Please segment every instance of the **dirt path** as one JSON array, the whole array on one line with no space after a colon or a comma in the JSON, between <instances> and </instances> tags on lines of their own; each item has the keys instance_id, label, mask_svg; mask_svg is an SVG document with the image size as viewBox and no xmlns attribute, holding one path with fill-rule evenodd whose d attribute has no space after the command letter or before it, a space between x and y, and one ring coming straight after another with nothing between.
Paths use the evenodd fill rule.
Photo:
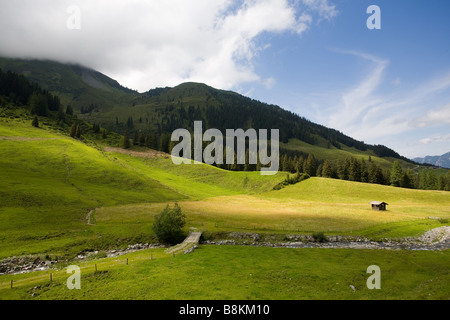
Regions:
<instances>
[{"instance_id":1,"label":"dirt path","mask_svg":"<svg viewBox=\"0 0 450 320\"><path fill-rule=\"evenodd\" d=\"M132 156L146 158L163 157L168 158L170 155L166 153L154 150L149 149L148 151L135 151L119 148L107 147L103 149L106 152L115 152L125 154Z\"/></svg>"},{"instance_id":2,"label":"dirt path","mask_svg":"<svg viewBox=\"0 0 450 320\"><path fill-rule=\"evenodd\" d=\"M32 137L14 136L0 136L0 140L17 141L32 141L51 140L58 140L61 138L50 138Z\"/></svg>"},{"instance_id":3,"label":"dirt path","mask_svg":"<svg viewBox=\"0 0 450 320\"><path fill-rule=\"evenodd\" d=\"M200 232L191 232L186 238L183 242L175 246L168 248L166 251L167 254L173 254L188 253L193 251L198 244L202 233Z\"/></svg>"},{"instance_id":4,"label":"dirt path","mask_svg":"<svg viewBox=\"0 0 450 320\"><path fill-rule=\"evenodd\" d=\"M87 224L89 225L93 225L95 224L91 223L91 217L92 213L94 213L96 209L94 209L96 208L92 209L88 212L86 216Z\"/></svg>"}]
</instances>

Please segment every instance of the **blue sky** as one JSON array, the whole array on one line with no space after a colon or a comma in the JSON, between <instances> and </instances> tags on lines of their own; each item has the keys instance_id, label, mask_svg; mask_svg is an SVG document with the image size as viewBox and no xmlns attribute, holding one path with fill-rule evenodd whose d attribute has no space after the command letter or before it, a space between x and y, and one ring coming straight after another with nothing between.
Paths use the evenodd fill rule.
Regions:
<instances>
[{"instance_id":1,"label":"blue sky","mask_svg":"<svg viewBox=\"0 0 450 320\"><path fill-rule=\"evenodd\" d=\"M311 120L337 129L351 136L372 144L384 144L409 157L441 154L450 151L450 23L448 19L450 1L334 1L338 14L330 21L320 21L300 36L292 34L262 36L260 41L270 42L271 46L261 52L254 64L262 76L274 78L271 89L249 83L240 89L256 99L280 105ZM381 10L381 30L369 30L366 26L367 15L366 10L370 4L377 4Z\"/></svg>"},{"instance_id":2,"label":"blue sky","mask_svg":"<svg viewBox=\"0 0 450 320\"><path fill-rule=\"evenodd\" d=\"M174 86L186 81L202 82L221 89L233 90L261 101L276 104L318 123L334 128L356 139L372 144L383 144L408 157L443 154L450 150L450 23L448 19L450 1L446 0L218 0L59 0L0 0L0 55L27 58L40 58L79 63L98 70L117 80L123 85L142 92L155 87ZM365 24L370 15L365 12L370 5L377 5L381 10L381 30L369 30Z\"/></svg>"}]
</instances>

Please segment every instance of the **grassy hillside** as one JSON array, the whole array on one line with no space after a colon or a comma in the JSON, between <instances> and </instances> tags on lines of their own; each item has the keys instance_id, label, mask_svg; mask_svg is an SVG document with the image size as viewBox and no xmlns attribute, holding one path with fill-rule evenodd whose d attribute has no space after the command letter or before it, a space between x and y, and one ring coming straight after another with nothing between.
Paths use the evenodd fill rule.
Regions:
<instances>
[{"instance_id":1,"label":"grassy hillside","mask_svg":"<svg viewBox=\"0 0 450 320\"><path fill-rule=\"evenodd\" d=\"M288 143L281 143L279 148L284 148L288 150L298 151L307 154L312 154L319 160L323 160L327 159L333 162L340 160L343 161L350 157L353 157L359 160L363 159L367 162L370 155L372 161L383 169L390 169L395 158L389 157L378 157L372 150L362 151L355 148L342 145L339 149L332 145L328 144L326 140L322 140L322 142L316 145L312 145L303 141L296 139L290 139ZM419 166L403 160L398 160L403 168L415 168Z\"/></svg>"},{"instance_id":2,"label":"grassy hillside","mask_svg":"<svg viewBox=\"0 0 450 320\"><path fill-rule=\"evenodd\" d=\"M117 238L126 242L149 241L154 239L150 224L142 224L140 220L113 228L91 227L87 225L87 214L94 208L112 208L122 205L137 203L164 203L188 199L202 199L213 196L260 192L270 190L285 177L282 173L276 176L262 176L257 172L230 172L203 164L195 165L174 166L168 156L157 158L139 158L116 152L104 152L104 147L92 140L85 142L70 137L54 129L55 122L49 119L47 124L41 124L41 128L31 127L32 118L25 113L5 111L0 113L5 117L0 117L0 152L5 156L0 159L0 226L2 243L0 253L0 258L15 255L50 252L73 254L83 249L116 245ZM91 218L93 222L96 216L95 211Z\"/></svg>"},{"instance_id":3,"label":"grassy hillside","mask_svg":"<svg viewBox=\"0 0 450 320\"><path fill-rule=\"evenodd\" d=\"M0 151L2 155L0 162L0 226L2 241L2 249L0 255L3 257L20 254L35 253L52 249L58 251L61 246L80 244L87 239L98 238L86 229L86 215L91 208L131 203L180 200L186 197L148 177L143 176L109 159L102 151L59 133L41 128L33 128L29 121L0 118Z\"/></svg>"}]
</instances>

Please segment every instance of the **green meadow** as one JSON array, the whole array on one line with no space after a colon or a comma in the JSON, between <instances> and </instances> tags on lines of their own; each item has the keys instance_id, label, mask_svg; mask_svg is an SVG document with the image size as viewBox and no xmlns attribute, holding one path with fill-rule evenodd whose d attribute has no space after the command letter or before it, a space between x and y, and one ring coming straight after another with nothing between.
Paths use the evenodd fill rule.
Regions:
<instances>
[{"instance_id":1,"label":"green meadow","mask_svg":"<svg viewBox=\"0 0 450 320\"><path fill-rule=\"evenodd\" d=\"M67 278L64 267L81 252L124 248L131 244L157 242L152 230L153 218L168 204L178 203L186 215L185 233L195 227L211 238L234 231L279 235L323 232L327 235L354 235L376 240L387 238L416 237L431 229L450 224L450 198L447 191L416 190L322 178L312 178L276 191L272 188L285 179L286 173L264 176L257 172L233 172L202 164L174 166L169 156L157 156L145 148L134 154L116 150L105 151L105 146L99 141L73 139L53 128L52 123L34 129L25 118L1 117L0 123L0 259L21 255L47 256L62 261L54 269L32 273L0 276L0 299L407 299L449 299L449 250L433 252L333 249L280 249L256 247L202 245L192 254L172 257L160 249L139 251L117 258L104 258L75 263L82 267L82 290L68 290L64 283ZM382 272L382 290L369 290L365 287L366 269L371 264L380 265ZM386 212L373 212L369 204L373 199L389 203ZM95 273L94 263L100 268ZM15 287L9 288L12 279ZM48 281L52 272L53 282Z\"/></svg>"},{"instance_id":2,"label":"green meadow","mask_svg":"<svg viewBox=\"0 0 450 320\"><path fill-rule=\"evenodd\" d=\"M62 268L12 276L0 276L0 299L82 299L95 300L99 299L198 300L222 299L227 300L302 300L309 299L363 300L446 299L450 298L449 285L450 281L448 252L395 250L299 249L236 246L221 246L201 245L199 249L188 255L180 255L173 257L164 253L162 249L152 249L131 253L124 256L78 263L81 270L80 279L81 290L69 290L66 285L69 274ZM381 290L371 290L367 288L367 281L370 275L366 269L372 264L380 267Z\"/></svg>"}]
</instances>

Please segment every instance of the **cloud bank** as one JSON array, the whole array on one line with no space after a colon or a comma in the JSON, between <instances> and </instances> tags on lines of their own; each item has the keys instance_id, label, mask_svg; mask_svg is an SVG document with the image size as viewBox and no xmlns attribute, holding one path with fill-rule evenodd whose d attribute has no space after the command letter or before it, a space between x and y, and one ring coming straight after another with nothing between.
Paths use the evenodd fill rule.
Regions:
<instances>
[{"instance_id":1,"label":"cloud bank","mask_svg":"<svg viewBox=\"0 0 450 320\"><path fill-rule=\"evenodd\" d=\"M185 81L205 82L218 88L231 89L244 82L258 82L269 87L275 82L272 78L262 79L252 64L254 58L268 45L263 36L288 32L300 35L310 28L314 20L330 19L337 15L337 9L326 0L247 0L243 1L225 0L154 0L150 1L130 0L64 0L60 1L46 0L16 0L12 1L0 1L0 44L0 55L28 58L40 58L79 63L99 70L119 80L122 84L142 92L157 86L173 86ZM74 19L72 7L79 8L79 29L68 28L68 19Z\"/></svg>"}]
</instances>

